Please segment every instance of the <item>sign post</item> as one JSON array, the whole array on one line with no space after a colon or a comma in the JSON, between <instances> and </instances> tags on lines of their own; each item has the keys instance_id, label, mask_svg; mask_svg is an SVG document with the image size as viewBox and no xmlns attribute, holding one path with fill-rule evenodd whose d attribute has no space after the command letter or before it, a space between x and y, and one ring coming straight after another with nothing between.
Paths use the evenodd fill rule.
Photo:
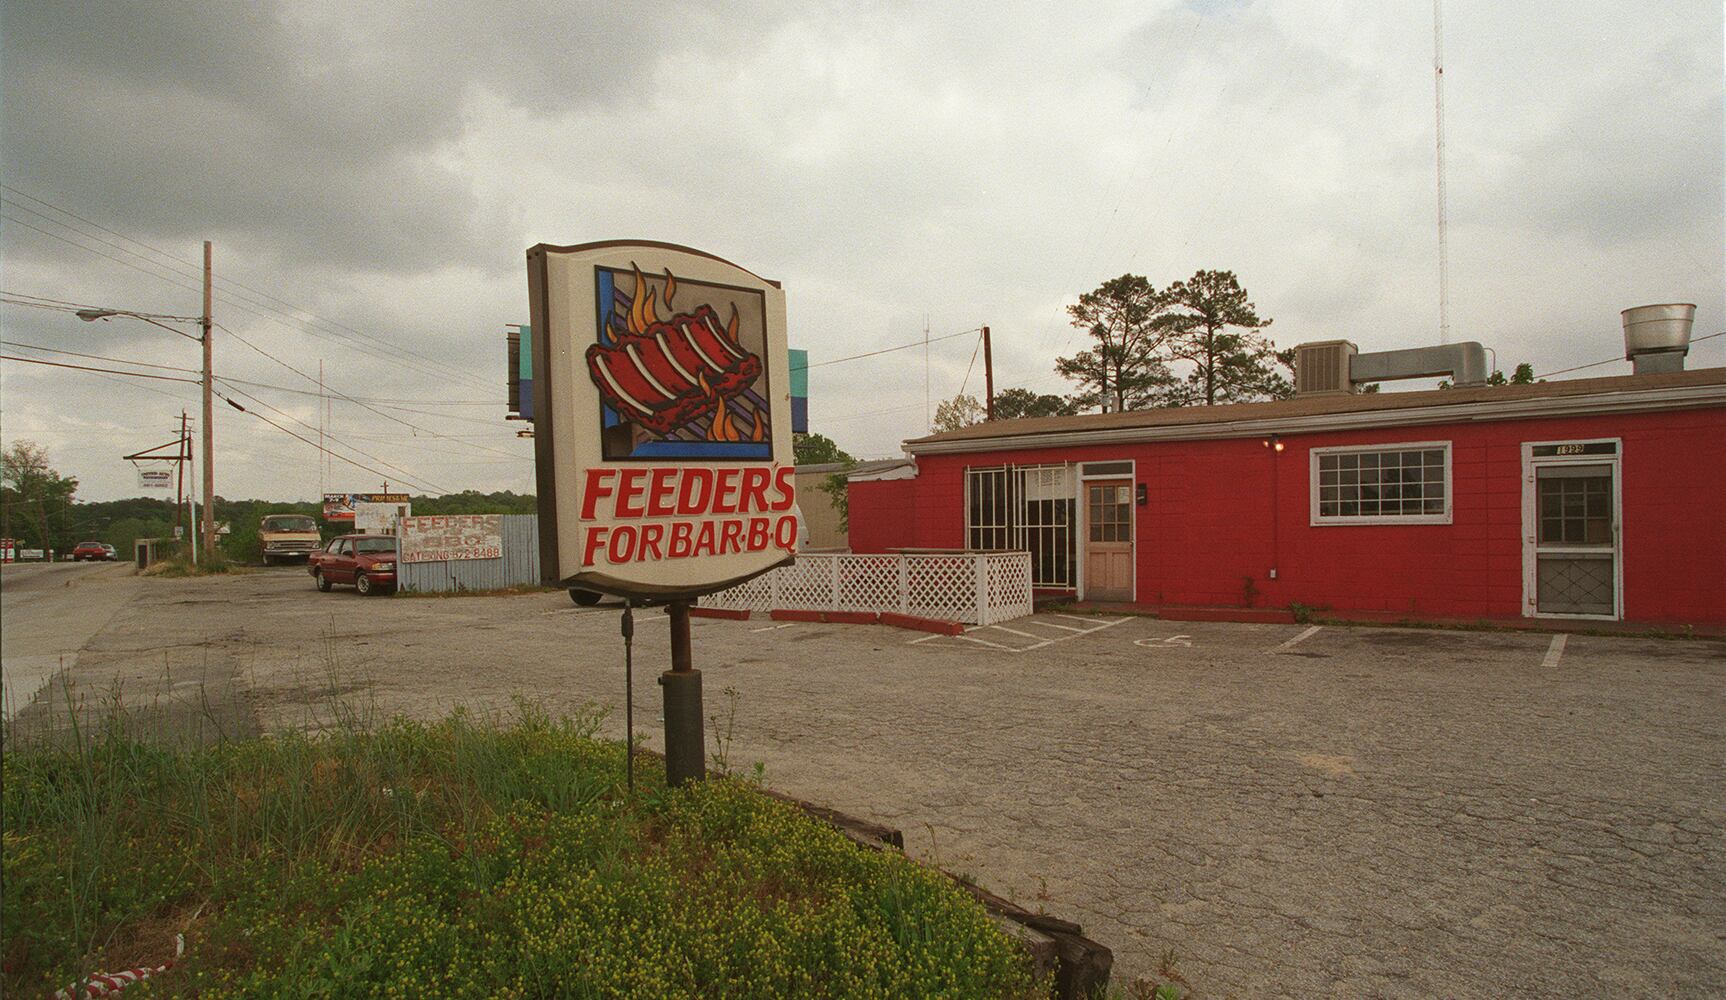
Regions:
<instances>
[{"instance_id":1,"label":"sign post","mask_svg":"<svg viewBox=\"0 0 1726 1000\"><path fill-rule=\"evenodd\" d=\"M778 284L705 252L661 242L607 242L572 246L537 245L528 251L532 386L542 573L544 581L668 606L672 668L662 674L668 783L675 785L705 776L701 676L692 663L689 602L793 561L797 537L784 293Z\"/></svg>"}]
</instances>

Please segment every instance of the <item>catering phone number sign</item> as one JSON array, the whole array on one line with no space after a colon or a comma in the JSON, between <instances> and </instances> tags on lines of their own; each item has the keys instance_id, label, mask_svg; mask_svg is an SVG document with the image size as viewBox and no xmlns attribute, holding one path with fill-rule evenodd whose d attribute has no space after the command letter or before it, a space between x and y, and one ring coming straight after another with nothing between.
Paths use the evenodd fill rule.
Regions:
<instances>
[{"instance_id":1,"label":"catering phone number sign","mask_svg":"<svg viewBox=\"0 0 1726 1000\"><path fill-rule=\"evenodd\" d=\"M502 514L480 515L440 515L403 517L398 521L399 539L399 561L405 563L497 559L502 558Z\"/></svg>"},{"instance_id":2,"label":"catering phone number sign","mask_svg":"<svg viewBox=\"0 0 1726 1000\"><path fill-rule=\"evenodd\" d=\"M613 242L567 247L540 245L528 251L542 574L548 581L626 596L657 597L687 596L719 590L791 560L797 539L783 290L777 284L707 253L666 244Z\"/></svg>"}]
</instances>

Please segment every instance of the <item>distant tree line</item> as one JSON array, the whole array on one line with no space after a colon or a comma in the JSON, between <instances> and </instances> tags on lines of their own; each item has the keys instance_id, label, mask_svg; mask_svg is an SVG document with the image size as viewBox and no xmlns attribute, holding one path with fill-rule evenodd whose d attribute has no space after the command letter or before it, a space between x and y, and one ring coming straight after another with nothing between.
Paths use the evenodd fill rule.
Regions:
<instances>
[{"instance_id":1,"label":"distant tree line","mask_svg":"<svg viewBox=\"0 0 1726 1000\"><path fill-rule=\"evenodd\" d=\"M122 560L130 557L136 539L172 537L176 502L171 498L138 497L107 501L80 502L76 497L78 481L52 469L46 448L20 439L0 453L5 472L0 481L0 535L17 539L19 548L46 548L65 555L81 541L94 540L113 545ZM259 554L257 529L264 515L302 513L316 519L326 540L349 529L344 522L323 522L321 502L229 499L216 496L214 519L230 528L219 544L224 554L236 561L257 561ZM506 491L491 493L467 491L439 496L410 496L414 514L537 513L536 496ZM189 515L183 509L179 520L184 525Z\"/></svg>"}]
</instances>

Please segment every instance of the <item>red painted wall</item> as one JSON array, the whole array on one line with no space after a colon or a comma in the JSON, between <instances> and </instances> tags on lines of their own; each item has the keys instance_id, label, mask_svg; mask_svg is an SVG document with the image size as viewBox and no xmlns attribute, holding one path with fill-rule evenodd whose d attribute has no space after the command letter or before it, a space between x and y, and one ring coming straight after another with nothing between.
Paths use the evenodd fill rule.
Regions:
<instances>
[{"instance_id":1,"label":"red painted wall","mask_svg":"<svg viewBox=\"0 0 1726 1000\"><path fill-rule=\"evenodd\" d=\"M851 485L850 536L854 551L876 552L900 546L960 548L964 545L963 474L964 467L1134 459L1149 502L1137 509L1136 591L1138 604L1286 607L1294 603L1339 611L1433 618L1517 618L1522 616L1522 443L1619 437L1625 620L1669 624L1726 624L1726 523L1719 503L1726 494L1726 409L1430 426L1289 436L1276 454L1260 438L922 456L917 479ZM1312 447L1451 441L1453 521L1446 525L1310 525L1309 467Z\"/></svg>"}]
</instances>

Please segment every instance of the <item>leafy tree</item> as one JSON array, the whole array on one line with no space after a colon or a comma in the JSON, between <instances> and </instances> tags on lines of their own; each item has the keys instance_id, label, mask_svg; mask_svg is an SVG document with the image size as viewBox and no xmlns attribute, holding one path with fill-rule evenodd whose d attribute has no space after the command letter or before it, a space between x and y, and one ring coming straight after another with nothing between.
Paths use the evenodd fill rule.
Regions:
<instances>
[{"instance_id":1,"label":"leafy tree","mask_svg":"<svg viewBox=\"0 0 1726 1000\"><path fill-rule=\"evenodd\" d=\"M854 458L846 452L828 437L817 433L795 434L793 439L795 463L800 466L807 465L853 462Z\"/></svg>"},{"instance_id":2,"label":"leafy tree","mask_svg":"<svg viewBox=\"0 0 1726 1000\"><path fill-rule=\"evenodd\" d=\"M838 463L844 465L844 470L828 474L815 489L826 495L838 515L839 530L848 530L848 492L846 471L856 465L856 459L827 437L817 433L794 435L794 449L795 461L798 466Z\"/></svg>"},{"instance_id":3,"label":"leafy tree","mask_svg":"<svg viewBox=\"0 0 1726 1000\"><path fill-rule=\"evenodd\" d=\"M1078 403L1069 398L1051 394L1039 394L1027 388L1008 388L997 394L995 400L995 419L999 420L1048 416L1068 416L1077 414L1080 408Z\"/></svg>"},{"instance_id":4,"label":"leafy tree","mask_svg":"<svg viewBox=\"0 0 1726 1000\"><path fill-rule=\"evenodd\" d=\"M60 474L51 467L46 448L29 441L19 440L0 453L0 534L17 539L18 547L65 551L78 543L71 537L74 527L71 511L72 499L78 486L77 480Z\"/></svg>"},{"instance_id":5,"label":"leafy tree","mask_svg":"<svg viewBox=\"0 0 1726 1000\"><path fill-rule=\"evenodd\" d=\"M1159 353L1169 335L1161 323L1169 303L1144 276L1123 274L1080 296L1079 302L1068 307L1072 325L1085 331L1092 339L1092 346L1070 357L1056 358L1055 371L1080 385L1072 400L1080 407L1102 406L1117 411L1143 408L1164 403L1177 382Z\"/></svg>"},{"instance_id":6,"label":"leafy tree","mask_svg":"<svg viewBox=\"0 0 1726 1000\"><path fill-rule=\"evenodd\" d=\"M966 394L961 394L938 404L935 412L933 429L937 432L947 432L984 422L986 415L985 407L974 397Z\"/></svg>"},{"instance_id":7,"label":"leafy tree","mask_svg":"<svg viewBox=\"0 0 1726 1000\"><path fill-rule=\"evenodd\" d=\"M1167 336L1169 357L1194 364L1180 395L1181 403L1210 405L1268 398L1284 398L1293 393L1292 383L1277 370L1278 357L1272 342L1254 332L1270 325L1270 320L1261 318L1232 272L1200 270L1187 280L1175 283L1164 293L1170 311L1157 318L1156 326Z\"/></svg>"},{"instance_id":8,"label":"leafy tree","mask_svg":"<svg viewBox=\"0 0 1726 1000\"><path fill-rule=\"evenodd\" d=\"M845 470L828 474L816 489L825 494L838 516L838 531L848 531L848 471L857 464L855 460L847 460Z\"/></svg>"}]
</instances>

